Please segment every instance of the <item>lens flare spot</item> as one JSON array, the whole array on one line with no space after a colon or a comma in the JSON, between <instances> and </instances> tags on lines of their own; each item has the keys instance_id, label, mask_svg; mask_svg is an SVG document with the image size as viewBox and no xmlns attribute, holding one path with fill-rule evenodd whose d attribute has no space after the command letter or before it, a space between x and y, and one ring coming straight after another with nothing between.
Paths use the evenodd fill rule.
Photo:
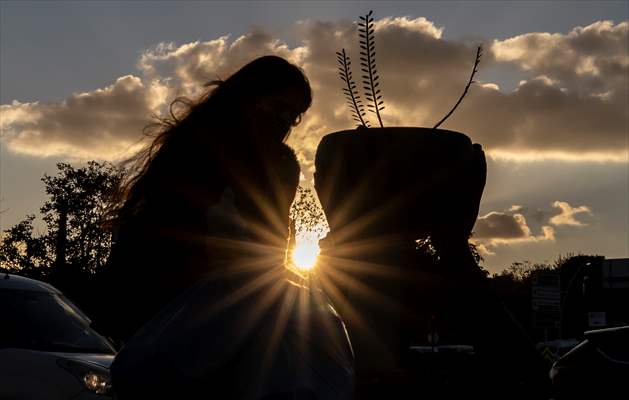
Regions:
<instances>
[{"instance_id":1,"label":"lens flare spot","mask_svg":"<svg viewBox=\"0 0 629 400\"><path fill-rule=\"evenodd\" d=\"M320 250L318 243L314 242L306 241L308 242L298 242L295 247L292 254L292 261L297 268L303 270L310 270L315 267Z\"/></svg>"}]
</instances>

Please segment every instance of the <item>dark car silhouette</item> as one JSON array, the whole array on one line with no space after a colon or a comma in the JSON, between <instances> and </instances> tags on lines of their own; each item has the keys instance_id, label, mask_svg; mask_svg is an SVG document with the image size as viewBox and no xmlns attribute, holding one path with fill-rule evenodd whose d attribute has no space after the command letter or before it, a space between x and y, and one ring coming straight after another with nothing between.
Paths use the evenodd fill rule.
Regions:
<instances>
[{"instance_id":1,"label":"dark car silhouette","mask_svg":"<svg viewBox=\"0 0 629 400\"><path fill-rule=\"evenodd\" d=\"M112 398L109 369L115 355L115 349L109 341L90 327L91 320L58 290L52 286L40 281L10 274L2 273L0 279L0 399L41 399L52 400L72 399L79 400Z\"/></svg>"},{"instance_id":2,"label":"dark car silhouette","mask_svg":"<svg viewBox=\"0 0 629 400\"><path fill-rule=\"evenodd\" d=\"M557 398L562 399L582 398L611 399L627 398L627 381L629 377L629 326L622 326L585 332L585 340L554 363L550 371L550 375Z\"/></svg>"}]
</instances>

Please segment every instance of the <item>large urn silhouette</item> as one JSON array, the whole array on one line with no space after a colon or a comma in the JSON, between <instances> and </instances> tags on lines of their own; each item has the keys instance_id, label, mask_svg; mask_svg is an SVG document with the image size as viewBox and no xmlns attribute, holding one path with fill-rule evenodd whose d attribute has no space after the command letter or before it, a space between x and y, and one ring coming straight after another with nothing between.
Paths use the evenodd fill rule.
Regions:
<instances>
[{"instance_id":1,"label":"large urn silhouette","mask_svg":"<svg viewBox=\"0 0 629 400\"><path fill-rule=\"evenodd\" d=\"M430 237L440 262L440 268L466 273L477 268L468 244L468 238L477 217L486 175L485 157L480 145L474 144L465 134L447 130L411 127L361 128L335 132L324 137L318 147L316 158L315 187L329 224L330 233L322 243L321 269L336 268L341 276L349 276L349 285L340 280L337 285L346 301L337 304L347 323L356 352L357 371L370 372L395 369L407 342L404 338L404 310L408 304L405 300L414 289L411 278L416 271L414 251L416 239ZM369 270L375 273L361 273Z\"/></svg>"}]
</instances>

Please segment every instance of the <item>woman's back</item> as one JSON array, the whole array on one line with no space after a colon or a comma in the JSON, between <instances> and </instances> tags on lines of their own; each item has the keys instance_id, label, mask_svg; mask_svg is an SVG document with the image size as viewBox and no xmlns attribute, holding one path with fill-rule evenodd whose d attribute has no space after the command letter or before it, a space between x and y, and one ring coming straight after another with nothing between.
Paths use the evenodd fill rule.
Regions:
<instances>
[{"instance_id":1,"label":"woman's back","mask_svg":"<svg viewBox=\"0 0 629 400\"><path fill-rule=\"evenodd\" d=\"M134 336L118 355L112 367L112 376L118 395L122 398L152 397L167 398L191 398L204 394L210 397L248 399L272 398L277 400L282 393L291 394L291 399L345 399L351 397L353 377L353 354L341 320L322 293L294 282L287 270L276 269L266 281L244 295L241 285L227 286L221 281L210 278L199 283L172 302ZM312 397L294 397L298 393Z\"/></svg>"},{"instance_id":2,"label":"woman's back","mask_svg":"<svg viewBox=\"0 0 629 400\"><path fill-rule=\"evenodd\" d=\"M288 212L298 184L299 167L294 153L284 144L268 149L262 157L251 154L244 163L238 158L223 161L205 162L207 180L203 185L188 179L174 168L163 182L156 183L151 196L140 213L120 227L105 272L105 283L117 314L104 324L105 331L116 340L125 340L130 336L173 298L207 274L230 263L242 262L243 257L254 258L275 253L275 262L281 262L288 232Z\"/></svg>"}]
</instances>

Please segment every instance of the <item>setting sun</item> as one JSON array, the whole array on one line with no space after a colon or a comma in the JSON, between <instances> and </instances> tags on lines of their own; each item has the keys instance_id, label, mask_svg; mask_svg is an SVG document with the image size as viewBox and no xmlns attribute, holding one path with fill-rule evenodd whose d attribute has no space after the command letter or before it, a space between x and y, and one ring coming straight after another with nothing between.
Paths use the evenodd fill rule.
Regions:
<instances>
[{"instance_id":1,"label":"setting sun","mask_svg":"<svg viewBox=\"0 0 629 400\"><path fill-rule=\"evenodd\" d=\"M310 270L315 267L320 250L318 243L309 241L308 241L298 243L293 251L292 256L292 261L296 267L302 270Z\"/></svg>"}]
</instances>

